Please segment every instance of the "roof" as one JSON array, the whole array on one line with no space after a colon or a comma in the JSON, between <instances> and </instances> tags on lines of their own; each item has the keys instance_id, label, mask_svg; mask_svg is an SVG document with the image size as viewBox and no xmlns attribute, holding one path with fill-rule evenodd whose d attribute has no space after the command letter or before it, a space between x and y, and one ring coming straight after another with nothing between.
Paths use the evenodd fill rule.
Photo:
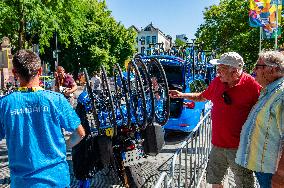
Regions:
<instances>
[{"instance_id":1,"label":"roof","mask_svg":"<svg viewBox=\"0 0 284 188\"><path fill-rule=\"evenodd\" d=\"M159 29L153 26L153 23L152 22L143 29L141 30L144 31L157 31L161 33L161 34L165 36L166 39L166 35Z\"/></svg>"},{"instance_id":2,"label":"roof","mask_svg":"<svg viewBox=\"0 0 284 188\"><path fill-rule=\"evenodd\" d=\"M141 31L136 27L137 26L132 25L128 28L131 29L133 29L137 32Z\"/></svg>"}]
</instances>

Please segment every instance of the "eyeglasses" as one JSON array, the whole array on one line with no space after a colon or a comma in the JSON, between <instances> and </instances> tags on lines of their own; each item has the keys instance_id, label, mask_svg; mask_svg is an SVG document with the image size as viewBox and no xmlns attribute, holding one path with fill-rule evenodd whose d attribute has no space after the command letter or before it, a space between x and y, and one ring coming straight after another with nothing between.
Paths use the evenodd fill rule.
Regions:
<instances>
[{"instance_id":1,"label":"eyeglasses","mask_svg":"<svg viewBox=\"0 0 284 188\"><path fill-rule=\"evenodd\" d=\"M226 91L224 93L223 91L222 97L224 100L225 104L229 104L228 105L232 104L232 102L231 98Z\"/></svg>"},{"instance_id":2,"label":"eyeglasses","mask_svg":"<svg viewBox=\"0 0 284 188\"><path fill-rule=\"evenodd\" d=\"M260 65L262 64L256 64L255 67L255 69L259 69L257 68L262 67L268 66L264 64Z\"/></svg>"}]
</instances>

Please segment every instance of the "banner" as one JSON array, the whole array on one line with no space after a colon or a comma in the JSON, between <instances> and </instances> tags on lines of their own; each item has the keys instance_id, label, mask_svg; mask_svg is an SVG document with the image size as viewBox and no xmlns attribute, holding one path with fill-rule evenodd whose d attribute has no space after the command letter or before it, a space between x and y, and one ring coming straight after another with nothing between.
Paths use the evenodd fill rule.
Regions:
<instances>
[{"instance_id":1,"label":"banner","mask_svg":"<svg viewBox=\"0 0 284 188\"><path fill-rule=\"evenodd\" d=\"M269 15L268 19L263 27L264 33L267 39L271 38L275 38L276 34L276 32L278 37L281 33L279 26L281 23L281 16L282 6L282 2L281 0L279 4L279 1L277 0L271 0L269 10Z\"/></svg>"},{"instance_id":2,"label":"banner","mask_svg":"<svg viewBox=\"0 0 284 188\"><path fill-rule=\"evenodd\" d=\"M278 7L278 23L282 22L281 21L281 20L282 0L250 0L249 7L250 5L249 18L249 22L251 27L263 27L269 25L268 28L275 28L276 26L276 11Z\"/></svg>"},{"instance_id":3,"label":"banner","mask_svg":"<svg viewBox=\"0 0 284 188\"><path fill-rule=\"evenodd\" d=\"M274 30L272 32L268 31L267 31L263 29L262 35L262 39L275 39L276 35L276 29L272 29ZM281 36L281 31L282 31L280 27L278 27L277 32L277 38L280 38Z\"/></svg>"},{"instance_id":4,"label":"banner","mask_svg":"<svg viewBox=\"0 0 284 188\"><path fill-rule=\"evenodd\" d=\"M270 0L250 0L249 5L250 9L249 14L249 22L251 27L263 27L265 24L265 20L268 20L269 12L269 8L267 7L270 7Z\"/></svg>"},{"instance_id":5,"label":"banner","mask_svg":"<svg viewBox=\"0 0 284 188\"><path fill-rule=\"evenodd\" d=\"M279 30L276 28L280 25L282 14L281 16L282 8L282 1L284 0L250 0L250 5L249 3L250 8L249 15L249 22L251 27L263 27L264 38L271 38L275 37L276 32L276 30L278 34Z\"/></svg>"}]
</instances>

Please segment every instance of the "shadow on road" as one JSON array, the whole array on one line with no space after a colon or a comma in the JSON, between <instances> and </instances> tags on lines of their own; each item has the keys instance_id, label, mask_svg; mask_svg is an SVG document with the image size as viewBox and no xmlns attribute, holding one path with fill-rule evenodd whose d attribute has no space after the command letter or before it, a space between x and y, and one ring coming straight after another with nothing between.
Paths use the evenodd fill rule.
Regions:
<instances>
[{"instance_id":1,"label":"shadow on road","mask_svg":"<svg viewBox=\"0 0 284 188\"><path fill-rule=\"evenodd\" d=\"M189 133L181 132L169 132L167 133L166 133L165 137L165 141L167 145L173 145L178 144L182 142L188 137Z\"/></svg>"}]
</instances>

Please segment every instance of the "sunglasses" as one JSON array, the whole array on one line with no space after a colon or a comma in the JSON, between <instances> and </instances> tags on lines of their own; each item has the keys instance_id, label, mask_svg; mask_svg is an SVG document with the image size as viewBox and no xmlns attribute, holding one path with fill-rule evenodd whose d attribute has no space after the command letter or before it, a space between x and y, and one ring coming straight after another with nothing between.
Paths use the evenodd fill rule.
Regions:
<instances>
[{"instance_id":1,"label":"sunglasses","mask_svg":"<svg viewBox=\"0 0 284 188\"><path fill-rule=\"evenodd\" d=\"M255 69L259 69L257 68L268 66L266 65L262 64L264 65L258 64L256 64L255 67Z\"/></svg>"},{"instance_id":2,"label":"sunglasses","mask_svg":"<svg viewBox=\"0 0 284 188\"><path fill-rule=\"evenodd\" d=\"M232 101L230 97L226 91L224 93L223 91L222 97L224 100L225 104L229 104L228 105L232 104Z\"/></svg>"}]
</instances>

